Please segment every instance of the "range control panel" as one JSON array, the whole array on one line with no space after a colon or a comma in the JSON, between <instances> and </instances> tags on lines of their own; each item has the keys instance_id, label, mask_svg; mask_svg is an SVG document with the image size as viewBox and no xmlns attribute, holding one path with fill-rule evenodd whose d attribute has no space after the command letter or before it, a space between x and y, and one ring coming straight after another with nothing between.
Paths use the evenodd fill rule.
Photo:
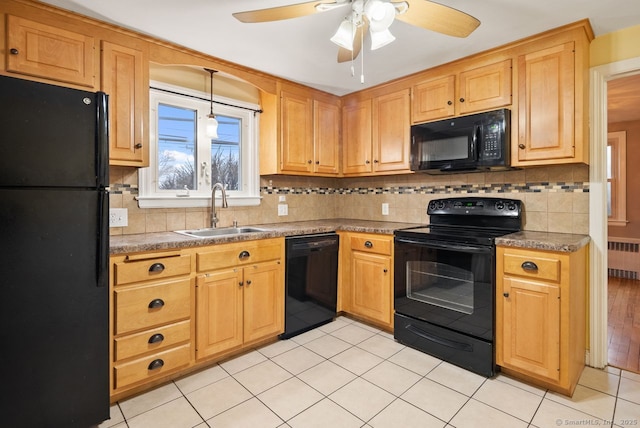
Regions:
<instances>
[{"instance_id":1,"label":"range control panel","mask_svg":"<svg viewBox=\"0 0 640 428\"><path fill-rule=\"evenodd\" d=\"M432 215L476 215L498 217L519 217L521 213L522 203L520 200L500 198L468 197L462 198L449 198L432 200L428 205L427 214Z\"/></svg>"}]
</instances>

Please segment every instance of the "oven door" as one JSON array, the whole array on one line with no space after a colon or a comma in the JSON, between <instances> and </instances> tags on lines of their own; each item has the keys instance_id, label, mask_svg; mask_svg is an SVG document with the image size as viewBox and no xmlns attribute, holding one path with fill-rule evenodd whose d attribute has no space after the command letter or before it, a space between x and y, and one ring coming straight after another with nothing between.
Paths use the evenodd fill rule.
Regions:
<instances>
[{"instance_id":1,"label":"oven door","mask_svg":"<svg viewBox=\"0 0 640 428\"><path fill-rule=\"evenodd\" d=\"M394 301L396 313L481 339L493 341L494 333L495 269L494 265L495 251L493 246L489 246L451 243L424 238L416 239L396 237L394 251Z\"/></svg>"}]
</instances>

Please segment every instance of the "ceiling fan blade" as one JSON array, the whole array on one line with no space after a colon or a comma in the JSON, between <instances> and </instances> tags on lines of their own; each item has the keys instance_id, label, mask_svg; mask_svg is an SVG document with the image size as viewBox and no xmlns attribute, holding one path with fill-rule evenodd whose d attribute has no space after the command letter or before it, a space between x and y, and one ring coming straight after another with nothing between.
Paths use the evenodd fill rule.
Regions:
<instances>
[{"instance_id":1,"label":"ceiling fan blade","mask_svg":"<svg viewBox=\"0 0 640 428\"><path fill-rule=\"evenodd\" d=\"M363 44L361 39L367 29L368 25L365 23L357 28L353 44L353 56L351 51L341 47L339 47L338 54L338 63L348 62L358 57Z\"/></svg>"},{"instance_id":2,"label":"ceiling fan blade","mask_svg":"<svg viewBox=\"0 0 640 428\"><path fill-rule=\"evenodd\" d=\"M336 1L320 0L322 1L314 1L290 5L256 10L233 13L232 15L241 22L246 23L254 23L276 21L300 17L310 15L324 10L317 9L316 6L320 4L325 4L332 5L342 2Z\"/></svg>"},{"instance_id":3,"label":"ceiling fan blade","mask_svg":"<svg viewBox=\"0 0 640 428\"><path fill-rule=\"evenodd\" d=\"M407 3L409 6L406 12L401 14L396 14L396 19L400 20L409 24L448 35L458 37L466 37L470 34L480 25L480 21L472 16L453 8L446 6L427 0L404 0L404 2L391 2L395 4Z\"/></svg>"}]
</instances>

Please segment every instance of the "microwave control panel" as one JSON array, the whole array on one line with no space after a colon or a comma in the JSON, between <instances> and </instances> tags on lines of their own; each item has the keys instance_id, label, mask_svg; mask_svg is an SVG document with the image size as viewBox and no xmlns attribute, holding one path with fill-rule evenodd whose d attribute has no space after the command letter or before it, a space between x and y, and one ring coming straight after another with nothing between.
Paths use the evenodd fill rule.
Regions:
<instances>
[{"instance_id":1,"label":"microwave control panel","mask_svg":"<svg viewBox=\"0 0 640 428\"><path fill-rule=\"evenodd\" d=\"M482 147L479 156L481 160L488 160L501 159L503 155L501 148L501 141L503 137L503 132L499 123L495 122L491 122L483 126Z\"/></svg>"}]
</instances>

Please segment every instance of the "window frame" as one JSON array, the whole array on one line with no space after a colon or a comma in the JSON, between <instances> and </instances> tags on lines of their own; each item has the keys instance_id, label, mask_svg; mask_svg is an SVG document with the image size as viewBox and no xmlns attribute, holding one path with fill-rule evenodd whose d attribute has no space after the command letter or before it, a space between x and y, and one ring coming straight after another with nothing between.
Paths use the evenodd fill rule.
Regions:
<instances>
[{"instance_id":1,"label":"window frame","mask_svg":"<svg viewBox=\"0 0 640 428\"><path fill-rule=\"evenodd\" d=\"M611 148L611 178L607 177L607 182L611 184L611 191L607 192L611 202L611 214L608 218L608 226L626 226L628 222L626 216L626 131L617 131L615 132L608 132L607 137L607 146Z\"/></svg>"},{"instance_id":2,"label":"window frame","mask_svg":"<svg viewBox=\"0 0 640 428\"><path fill-rule=\"evenodd\" d=\"M149 167L139 169L139 194L137 198L140 208L174 208L209 207L211 203L211 186L216 183L208 183L200 166L195 164L198 184L206 183L204 188L187 192L183 190L159 191L156 186L158 161L157 122L157 107L159 103L197 110L197 134L196 151L201 158L203 151L208 152L210 165L210 149L203 148L210 144L211 139L206 137L205 128L206 117L210 110L209 94L161 82L151 81L149 93L150 100L149 131ZM260 109L257 105L214 95L213 111L216 115L242 118L241 150L241 176L242 190L227 190L228 206L256 206L260 204L259 171L259 114L255 113ZM218 191L217 200L221 197Z\"/></svg>"}]
</instances>

